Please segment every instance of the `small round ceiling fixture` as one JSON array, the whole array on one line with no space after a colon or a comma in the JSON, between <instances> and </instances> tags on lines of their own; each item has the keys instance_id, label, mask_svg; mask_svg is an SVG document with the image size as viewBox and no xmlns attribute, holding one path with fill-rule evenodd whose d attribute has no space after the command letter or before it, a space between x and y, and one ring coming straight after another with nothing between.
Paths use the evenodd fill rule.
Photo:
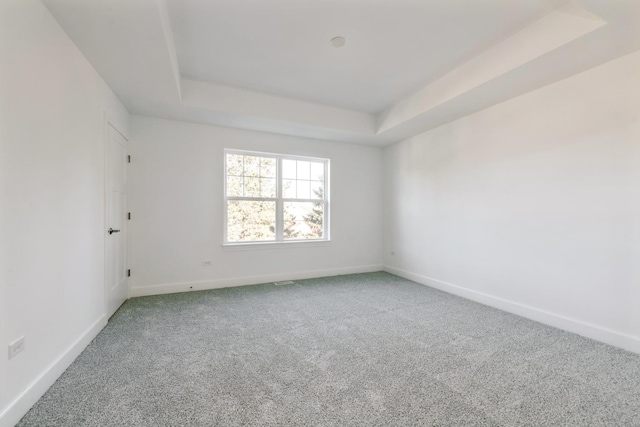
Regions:
<instances>
[{"instance_id":1,"label":"small round ceiling fixture","mask_svg":"<svg viewBox=\"0 0 640 427\"><path fill-rule=\"evenodd\" d=\"M340 48L344 46L346 43L346 41L344 37L338 36L333 38L330 41L331 45L336 48Z\"/></svg>"}]
</instances>

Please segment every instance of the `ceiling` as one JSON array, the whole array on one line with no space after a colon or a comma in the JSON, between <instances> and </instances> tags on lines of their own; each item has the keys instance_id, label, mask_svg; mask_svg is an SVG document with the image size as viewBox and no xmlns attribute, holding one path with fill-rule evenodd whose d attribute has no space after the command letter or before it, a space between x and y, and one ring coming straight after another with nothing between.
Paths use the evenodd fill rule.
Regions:
<instances>
[{"instance_id":1,"label":"ceiling","mask_svg":"<svg viewBox=\"0 0 640 427\"><path fill-rule=\"evenodd\" d=\"M67 33L126 106L131 113L201 123L378 146L384 146L564 78L640 48L640 1L628 0L318 0L42 0ZM329 41L337 35L346 38L346 46L334 48Z\"/></svg>"},{"instance_id":2,"label":"ceiling","mask_svg":"<svg viewBox=\"0 0 640 427\"><path fill-rule=\"evenodd\" d=\"M334 0L315 1L285 0L278 1L248 0L231 1L169 0L168 5L181 74L189 78L369 113L378 113L450 70L471 56L552 9L557 0L515 2L511 0L476 1L446 0L364 0L356 1ZM333 36L344 36L347 42L343 48L335 49L329 42Z\"/></svg>"}]
</instances>

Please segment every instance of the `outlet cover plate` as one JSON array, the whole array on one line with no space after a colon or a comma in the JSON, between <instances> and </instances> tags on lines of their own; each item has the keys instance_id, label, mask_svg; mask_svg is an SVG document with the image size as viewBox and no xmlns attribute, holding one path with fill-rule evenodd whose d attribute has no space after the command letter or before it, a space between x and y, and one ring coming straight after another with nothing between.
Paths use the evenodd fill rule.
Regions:
<instances>
[{"instance_id":1,"label":"outlet cover plate","mask_svg":"<svg viewBox=\"0 0 640 427\"><path fill-rule=\"evenodd\" d=\"M11 359L24 350L25 344L24 335L8 345L8 358Z\"/></svg>"}]
</instances>

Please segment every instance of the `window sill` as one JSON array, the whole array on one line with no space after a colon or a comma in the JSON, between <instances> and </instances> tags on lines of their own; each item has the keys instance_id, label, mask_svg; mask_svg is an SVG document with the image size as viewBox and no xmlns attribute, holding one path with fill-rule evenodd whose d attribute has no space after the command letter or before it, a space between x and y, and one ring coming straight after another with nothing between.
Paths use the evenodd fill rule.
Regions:
<instances>
[{"instance_id":1,"label":"window sill","mask_svg":"<svg viewBox=\"0 0 640 427\"><path fill-rule=\"evenodd\" d=\"M258 250L290 249L317 247L326 247L331 245L331 240L314 240L312 241L299 241L277 242L261 242L239 243L226 243L222 245L223 251L235 251Z\"/></svg>"}]
</instances>

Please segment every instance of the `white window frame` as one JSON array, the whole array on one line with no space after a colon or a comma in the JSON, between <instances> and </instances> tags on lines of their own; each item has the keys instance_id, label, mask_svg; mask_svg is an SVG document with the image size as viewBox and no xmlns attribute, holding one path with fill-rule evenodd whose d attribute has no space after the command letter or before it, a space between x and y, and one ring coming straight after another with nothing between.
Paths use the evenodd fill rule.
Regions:
<instances>
[{"instance_id":1,"label":"white window frame","mask_svg":"<svg viewBox=\"0 0 640 427\"><path fill-rule=\"evenodd\" d=\"M237 247L253 245L275 245L326 242L330 242L330 159L277 153L232 149L224 149L223 160L223 246L232 247ZM272 158L276 158L276 198L227 196L227 154L233 154ZM247 241L228 241L228 202L231 200L270 201L276 201L275 240ZM313 199L283 198L283 191L282 164L283 160L294 160L320 162L324 163L324 199ZM318 203L324 201L323 214L323 238L317 239L284 239L283 235L284 221L284 202L307 202Z\"/></svg>"}]
</instances>

